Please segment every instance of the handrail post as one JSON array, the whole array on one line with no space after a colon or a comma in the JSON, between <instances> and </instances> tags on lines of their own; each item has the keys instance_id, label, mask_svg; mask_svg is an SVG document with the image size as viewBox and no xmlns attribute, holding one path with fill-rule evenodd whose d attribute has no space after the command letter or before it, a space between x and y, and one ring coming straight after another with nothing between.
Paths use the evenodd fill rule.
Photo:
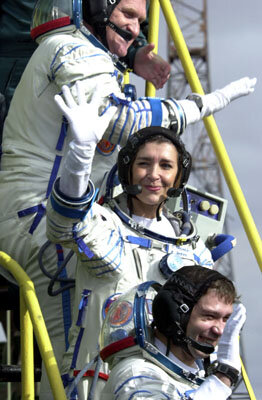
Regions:
<instances>
[{"instance_id":1,"label":"handrail post","mask_svg":"<svg viewBox=\"0 0 262 400\"><path fill-rule=\"evenodd\" d=\"M159 0L150 0L149 13L149 23L148 38L148 42L150 43L154 43L155 45L153 52L156 53L158 52L158 46L159 28L160 6ZM156 90L154 86L151 82L147 81L146 84L146 96L151 97L155 97L155 94Z\"/></svg>"},{"instance_id":2,"label":"handrail post","mask_svg":"<svg viewBox=\"0 0 262 400\"><path fill-rule=\"evenodd\" d=\"M23 294L23 290L24 289L20 288L20 329L21 337L20 341L21 345L21 381L22 391L21 389L22 400L34 400L35 396L34 373L34 363L33 340L33 328L30 316L25 303Z\"/></svg>"},{"instance_id":3,"label":"handrail post","mask_svg":"<svg viewBox=\"0 0 262 400\"><path fill-rule=\"evenodd\" d=\"M33 327L40 353L46 369L54 400L66 400L66 396L60 373L57 364L47 330L39 304L35 291L33 282L31 281L26 273L18 263L7 254L1 251L0 252L0 264L11 273L18 283L23 295L20 295L20 300L22 296L22 309L23 307L23 301L29 313ZM26 314L23 309L22 314ZM24 331L20 333L24 335Z\"/></svg>"}]
</instances>

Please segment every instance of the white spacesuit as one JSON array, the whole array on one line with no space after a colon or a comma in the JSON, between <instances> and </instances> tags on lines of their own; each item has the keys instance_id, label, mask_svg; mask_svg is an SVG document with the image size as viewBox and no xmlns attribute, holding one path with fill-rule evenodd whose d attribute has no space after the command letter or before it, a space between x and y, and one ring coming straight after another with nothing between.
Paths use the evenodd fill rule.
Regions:
<instances>
[{"instance_id":1,"label":"white spacesuit","mask_svg":"<svg viewBox=\"0 0 262 400\"><path fill-rule=\"evenodd\" d=\"M90 104L83 102L82 86L78 81L77 86L79 106L74 100L68 88L63 87L64 102L61 96L56 96L55 100L70 122L72 137L70 147L61 170L61 176L56 182L47 205L47 236L51 241L72 249L77 253L79 262L76 273L76 286L74 320L70 333L70 347L64 359L63 371L65 384L84 368L86 363L97 355L97 340L100 328L107 309L114 298L134 284L150 279L162 282L168 277L173 268L179 268L184 265L199 264L210 268L213 264L211 255L201 239L197 237L195 228L183 212L173 215L166 210L159 215L165 196L177 196L183 191L189 176L191 165L191 158L180 139L173 131L158 127L147 127L133 134L118 155L118 177L115 176L116 168L111 171L106 180L106 187L99 197L105 202L104 207L96 203L94 186L89 179L91 172L96 143L100 140L114 110L109 110L98 118L96 102L100 100L99 92ZM130 183L130 169L140 148L155 137L169 140L177 152L174 174L169 184L160 181L167 192L163 198L157 196L152 199L157 217L150 219L130 211L130 201L140 193L142 197L142 187ZM87 385L83 385L78 389L81 398L87 395ZM83 122L83 117L90 116L91 123L87 132ZM165 176L170 167L164 161L161 175ZM125 192L118 192L117 177ZM105 365L99 378L105 379ZM94 375L92 371L86 371L85 377ZM173 262L169 263L167 256L173 255ZM141 200L142 210L146 200ZM158 143L158 150L164 147ZM86 394L80 394L83 389Z\"/></svg>"},{"instance_id":2,"label":"white spacesuit","mask_svg":"<svg viewBox=\"0 0 262 400\"><path fill-rule=\"evenodd\" d=\"M102 359L108 362L110 367L110 376L101 394L101 400L154 399L191 400L227 400L232 392L231 388L224 384L210 369L207 378L202 359L196 359L193 366L186 364L169 351L167 355L167 345L155 336L155 327L159 330L159 324L154 319L155 306L153 301L159 289L159 285L151 281L139 285L131 289L126 293L118 298L111 306L104 321L100 336L101 354ZM235 383L239 374L240 366L238 336L245 320L245 309L244 305L238 305L235 309L219 342L218 359L222 361L222 353L224 363L231 366ZM187 304L192 310L191 299L192 293L186 285L182 286L181 276L175 285L181 285L177 292L178 306L182 303L185 308ZM169 333L175 320L178 325L177 329L181 329L181 321L175 311L173 311L173 318L169 318L171 312L166 302L166 309L161 308L158 312L167 315L163 318L168 321ZM209 286L212 279L217 280L219 276L209 274ZM174 310L176 301L172 294L170 298ZM187 336L187 341L193 340Z\"/></svg>"},{"instance_id":3,"label":"white spacesuit","mask_svg":"<svg viewBox=\"0 0 262 400\"><path fill-rule=\"evenodd\" d=\"M162 283L166 278L161 272L159 264L166 255L172 253L178 266L200 264L211 269L213 262L210 253L201 239L196 240L196 229L191 225L190 233L186 238L181 236L182 224L178 217L174 217L166 211L166 216L174 226L172 236L167 237L143 228L142 219L140 224L128 216L128 212L126 208L126 195L122 194L110 201L109 205L101 206L96 203L89 207L91 199L83 200L79 208L79 202L69 202L54 188L47 209L47 236L52 242L59 243L74 250L80 259L76 272L76 282L75 305L73 325L70 331L70 348L64 359L63 373L67 373L81 370L87 362L93 359L97 355L98 335L107 309L115 297L126 290L131 286L146 280L155 280ZM107 369L102 368L101 372L106 373ZM179 245L179 237L183 240ZM103 374L99 375L103 380ZM142 232L146 230L148 234Z\"/></svg>"},{"instance_id":4,"label":"white spacesuit","mask_svg":"<svg viewBox=\"0 0 262 400\"><path fill-rule=\"evenodd\" d=\"M70 308L71 308L70 294L64 291L62 295L51 298L45 293L50 279L43 275L39 267L38 258L39 250L46 241L45 228L45 212L46 202L63 161L63 157L68 151L68 126L54 104L53 99L55 94L60 93L62 85L68 85L73 94L76 94L75 81L81 80L84 87L86 100L90 101L98 86L102 89L99 106L100 111L116 105L116 110L104 137L114 144L107 142L100 143L95 156L93 178L95 182L99 182L102 176L115 162L118 144L122 145L130 134L143 127L153 125L169 126L172 119L178 132L182 133L187 125L225 106L230 100L253 91L254 81L247 78L229 91L221 92L212 97L204 96L202 106L196 105L195 101L186 100L180 103L173 100L145 99L134 101L127 100L121 91L122 73L120 64L94 36L81 25L81 32L72 22L71 15L61 17L67 23L61 25L61 18L55 19L60 8L49 6L53 2L40 1L44 9L50 7L49 13L36 12L34 22L39 16L52 15L51 22L47 20L36 23L34 29L39 45L28 63L13 97L4 128L0 177L0 195L1 199L0 222L1 250L5 251L23 267L35 284L36 291L59 366L62 354L68 343L68 330L71 324ZM49 273L53 275L67 254L59 244L44 254L44 263ZM74 277L75 260L71 259L65 274L70 277ZM79 2L69 2L72 10ZM41 390L47 389L47 384L43 384ZM69 3L62 0L56 4Z\"/></svg>"}]
</instances>

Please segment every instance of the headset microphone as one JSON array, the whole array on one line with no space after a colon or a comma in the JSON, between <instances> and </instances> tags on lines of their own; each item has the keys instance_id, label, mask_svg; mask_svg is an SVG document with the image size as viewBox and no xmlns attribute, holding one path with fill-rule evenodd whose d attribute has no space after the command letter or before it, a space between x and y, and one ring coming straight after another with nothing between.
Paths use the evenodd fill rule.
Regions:
<instances>
[{"instance_id":1,"label":"headset microphone","mask_svg":"<svg viewBox=\"0 0 262 400\"><path fill-rule=\"evenodd\" d=\"M109 22L108 20L107 25L118 34L126 41L128 42L128 41L132 40L133 36L132 33L119 27L110 21Z\"/></svg>"},{"instance_id":2,"label":"headset microphone","mask_svg":"<svg viewBox=\"0 0 262 400\"><path fill-rule=\"evenodd\" d=\"M214 352L215 349L213 345L206 343L201 343L196 341L189 337L186 337L185 341L189 344L196 349L201 351L202 352L206 354L210 354Z\"/></svg>"},{"instance_id":3,"label":"headset microphone","mask_svg":"<svg viewBox=\"0 0 262 400\"><path fill-rule=\"evenodd\" d=\"M142 192L142 189L141 185L126 185L125 188L126 193L128 193L130 195L136 196L138 194Z\"/></svg>"},{"instance_id":4,"label":"headset microphone","mask_svg":"<svg viewBox=\"0 0 262 400\"><path fill-rule=\"evenodd\" d=\"M170 197L177 197L182 193L182 189L171 187L173 188L169 188L167 191L167 196Z\"/></svg>"}]
</instances>

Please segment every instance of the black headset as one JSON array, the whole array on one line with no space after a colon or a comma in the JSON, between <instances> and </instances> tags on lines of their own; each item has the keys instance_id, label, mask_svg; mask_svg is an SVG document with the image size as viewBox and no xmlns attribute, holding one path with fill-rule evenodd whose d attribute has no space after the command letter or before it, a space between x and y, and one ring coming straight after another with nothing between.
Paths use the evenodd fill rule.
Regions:
<instances>
[{"instance_id":1,"label":"black headset","mask_svg":"<svg viewBox=\"0 0 262 400\"><path fill-rule=\"evenodd\" d=\"M204 295L210 286L211 282L222 279L231 282L228 278L216 271L197 265L183 267L175 272L171 276L162 287L157 294L153 301L152 309L154 322L153 323L162 334L171 339L173 343L187 348L188 344L201 351L207 354L211 354L215 349L212 345L205 343L199 343L186 335L186 329L193 308L203 294ZM186 277L188 272L194 275L194 279Z\"/></svg>"}]
</instances>

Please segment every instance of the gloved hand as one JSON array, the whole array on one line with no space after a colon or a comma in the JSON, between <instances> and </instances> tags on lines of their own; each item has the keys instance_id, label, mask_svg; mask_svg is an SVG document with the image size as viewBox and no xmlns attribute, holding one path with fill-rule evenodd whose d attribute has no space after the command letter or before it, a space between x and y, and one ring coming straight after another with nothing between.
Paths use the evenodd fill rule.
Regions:
<instances>
[{"instance_id":1,"label":"gloved hand","mask_svg":"<svg viewBox=\"0 0 262 400\"><path fill-rule=\"evenodd\" d=\"M54 98L58 106L67 119L71 127L71 140L69 144L69 149L65 156L60 172L60 187L61 192L70 197L79 198L83 196L87 190L95 149L97 144L102 137L111 119L117 108L112 106L101 116L98 115L99 100L101 96L101 91L95 90L90 104L86 102L84 90L81 82L77 81L76 84L78 104L76 102L67 86L63 86L62 89L65 100L60 95L56 95Z\"/></svg>"},{"instance_id":2,"label":"gloved hand","mask_svg":"<svg viewBox=\"0 0 262 400\"><path fill-rule=\"evenodd\" d=\"M233 312L227 322L223 333L220 339L218 344L217 359L219 362L227 364L235 368L240 372L241 368L241 365L239 353L239 334L243 326L246 319L246 310L243 304L235 304Z\"/></svg>"},{"instance_id":3,"label":"gloved hand","mask_svg":"<svg viewBox=\"0 0 262 400\"><path fill-rule=\"evenodd\" d=\"M173 102L167 99L165 103L169 103L169 107L173 108L173 113L177 116L178 122L180 119L179 113L175 105L178 103L182 107L186 121L187 125L194 123L207 116L226 107L231 101L239 97L246 95L253 92L257 79L255 78L251 79L247 77L233 82L223 88L206 95L202 95L195 93L190 94L186 99Z\"/></svg>"},{"instance_id":4,"label":"gloved hand","mask_svg":"<svg viewBox=\"0 0 262 400\"><path fill-rule=\"evenodd\" d=\"M102 92L97 89L94 90L94 94L90 103L87 104L83 87L80 81L77 81L75 85L77 90L78 104L73 97L68 86L64 85L62 88L64 99L59 95L55 95L54 99L68 121L71 127L72 139L74 143L83 145L87 142L97 144L101 139L111 119L116 111L116 107L112 106L101 116L98 115L98 110Z\"/></svg>"},{"instance_id":5,"label":"gloved hand","mask_svg":"<svg viewBox=\"0 0 262 400\"><path fill-rule=\"evenodd\" d=\"M223 88L215 91L209 94L202 96L200 96L202 100L203 105L201 111L201 118L205 117L213 113L222 109L228 105L231 101L243 96L250 94L254 91L254 87L257 81L256 77L252 79L246 77L239 80L232 82Z\"/></svg>"}]
</instances>

